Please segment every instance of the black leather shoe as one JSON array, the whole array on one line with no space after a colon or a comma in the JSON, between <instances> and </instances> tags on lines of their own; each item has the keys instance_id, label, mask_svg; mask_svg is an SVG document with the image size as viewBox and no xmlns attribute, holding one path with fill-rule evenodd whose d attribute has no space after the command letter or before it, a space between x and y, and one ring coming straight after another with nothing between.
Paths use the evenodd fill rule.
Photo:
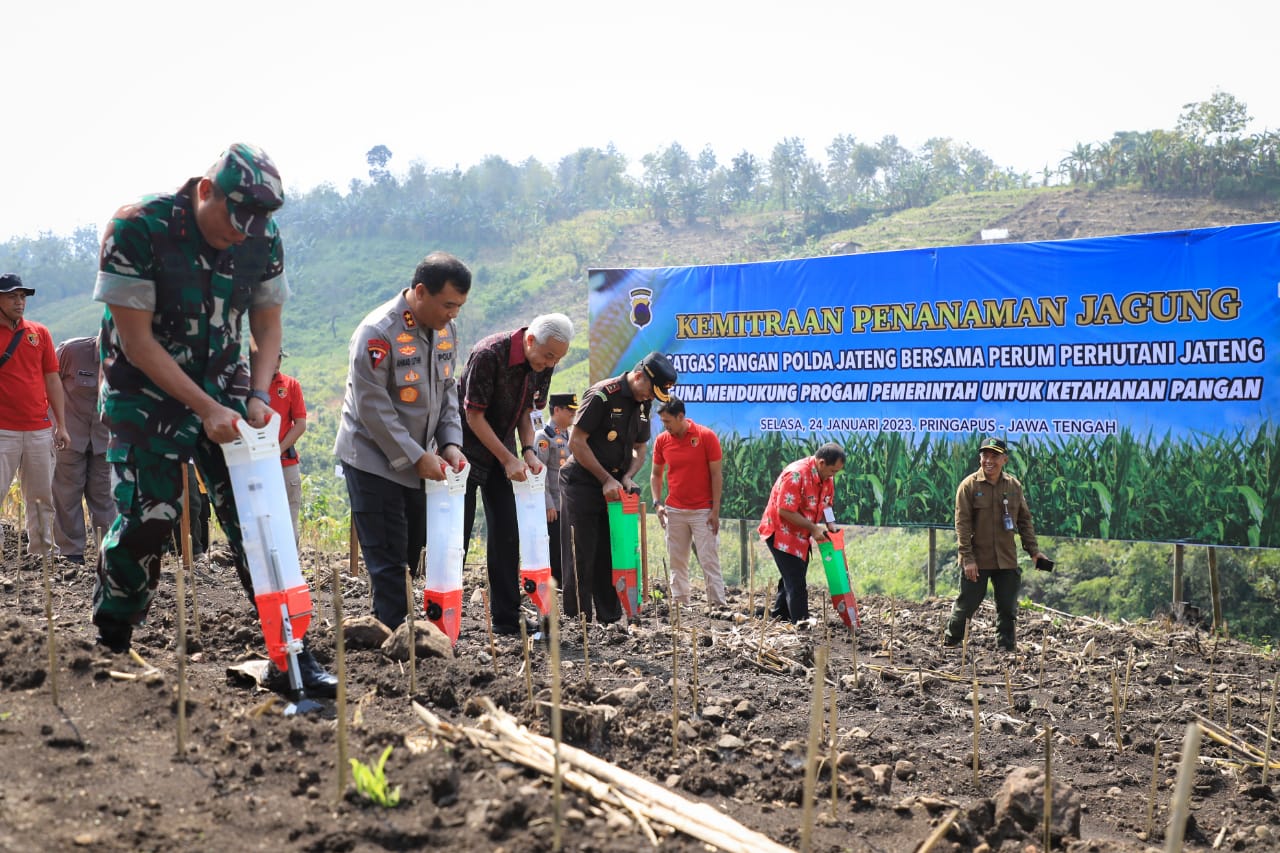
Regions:
<instances>
[{"instance_id":1,"label":"black leather shoe","mask_svg":"<svg viewBox=\"0 0 1280 853\"><path fill-rule=\"evenodd\" d=\"M336 698L338 679L322 668L305 647L297 656L298 666L304 693L310 697ZM268 668L263 685L274 692L288 695L292 689L288 673L279 669L272 663Z\"/></svg>"},{"instance_id":2,"label":"black leather shoe","mask_svg":"<svg viewBox=\"0 0 1280 853\"><path fill-rule=\"evenodd\" d=\"M97 645L105 647L114 653L127 653L131 646L132 625L126 622L102 618L98 625L99 634L96 640Z\"/></svg>"}]
</instances>

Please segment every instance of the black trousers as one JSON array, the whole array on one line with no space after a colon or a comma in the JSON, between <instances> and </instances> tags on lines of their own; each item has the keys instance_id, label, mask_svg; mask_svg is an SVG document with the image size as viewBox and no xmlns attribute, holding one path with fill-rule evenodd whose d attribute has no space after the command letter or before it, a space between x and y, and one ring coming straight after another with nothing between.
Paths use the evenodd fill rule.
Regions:
<instances>
[{"instance_id":1,"label":"black trousers","mask_svg":"<svg viewBox=\"0 0 1280 853\"><path fill-rule=\"evenodd\" d=\"M486 560L490 591L490 610L494 629L518 631L520 619L519 556L519 531L513 487L502 466L495 464L481 477L468 479L464 505L464 543L470 544L476 510L477 490L483 496L487 535L486 548Z\"/></svg>"},{"instance_id":2,"label":"black trousers","mask_svg":"<svg viewBox=\"0 0 1280 853\"><path fill-rule=\"evenodd\" d=\"M807 619L809 615L807 588L808 559L780 551L775 548L773 538L771 535L766 542L780 574L778 589L774 605L770 613L774 618L795 622Z\"/></svg>"},{"instance_id":3,"label":"black trousers","mask_svg":"<svg viewBox=\"0 0 1280 853\"><path fill-rule=\"evenodd\" d=\"M612 584L613 569L607 505L598 482L574 483L562 478L561 487L561 570L564 577L563 613L566 618L577 618L582 612L590 622L593 617L603 625L622 619L622 608Z\"/></svg>"},{"instance_id":4,"label":"black trousers","mask_svg":"<svg viewBox=\"0 0 1280 853\"><path fill-rule=\"evenodd\" d=\"M425 493L422 487L410 488L345 464L343 467L357 535L370 577L373 615L393 630L403 622L412 603L407 602L404 574L407 566L416 577L426 534Z\"/></svg>"},{"instance_id":5,"label":"black trousers","mask_svg":"<svg viewBox=\"0 0 1280 853\"><path fill-rule=\"evenodd\" d=\"M557 519L547 523L551 569L552 576L556 582L558 588L563 587L563 582L561 568L562 564L561 521L558 514Z\"/></svg>"},{"instance_id":6,"label":"black trousers","mask_svg":"<svg viewBox=\"0 0 1280 853\"><path fill-rule=\"evenodd\" d=\"M962 641L966 622L981 605L985 597L989 579L993 588L996 611L996 627L998 644L1003 648L1014 649L1016 642L1016 624L1021 573L1017 568L996 570L979 570L977 581L969 581L961 569L960 590L947 625L946 642L954 644Z\"/></svg>"}]
</instances>

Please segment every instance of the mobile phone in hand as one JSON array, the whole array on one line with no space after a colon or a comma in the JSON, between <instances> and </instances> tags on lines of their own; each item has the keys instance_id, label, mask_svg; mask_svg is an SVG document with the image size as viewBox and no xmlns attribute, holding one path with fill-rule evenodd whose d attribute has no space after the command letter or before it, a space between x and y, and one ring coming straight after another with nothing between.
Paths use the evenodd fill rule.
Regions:
<instances>
[{"instance_id":1,"label":"mobile phone in hand","mask_svg":"<svg viewBox=\"0 0 1280 853\"><path fill-rule=\"evenodd\" d=\"M1045 557L1041 557L1035 561L1035 568L1042 571L1051 572L1054 570L1055 562Z\"/></svg>"}]
</instances>

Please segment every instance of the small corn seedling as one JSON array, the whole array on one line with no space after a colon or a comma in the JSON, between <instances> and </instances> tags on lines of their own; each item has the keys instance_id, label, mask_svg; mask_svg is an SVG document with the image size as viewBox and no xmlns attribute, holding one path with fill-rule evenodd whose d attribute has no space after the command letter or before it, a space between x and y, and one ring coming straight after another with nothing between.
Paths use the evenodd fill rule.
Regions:
<instances>
[{"instance_id":1,"label":"small corn seedling","mask_svg":"<svg viewBox=\"0 0 1280 853\"><path fill-rule=\"evenodd\" d=\"M398 786L393 790L388 791L388 783L385 773L385 765L393 749L393 746L387 746L376 765L371 767L354 758L350 759L354 784L358 793L368 800L383 808L395 808L400 800L400 790Z\"/></svg>"}]
</instances>

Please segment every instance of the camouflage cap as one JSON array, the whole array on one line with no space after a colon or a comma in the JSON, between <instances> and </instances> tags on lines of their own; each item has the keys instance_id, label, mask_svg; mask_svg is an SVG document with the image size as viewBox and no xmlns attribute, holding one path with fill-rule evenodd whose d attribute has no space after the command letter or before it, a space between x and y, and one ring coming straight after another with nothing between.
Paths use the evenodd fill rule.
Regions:
<instances>
[{"instance_id":1,"label":"camouflage cap","mask_svg":"<svg viewBox=\"0 0 1280 853\"><path fill-rule=\"evenodd\" d=\"M271 214L283 205L285 199L280 175L273 161L261 148L245 143L235 143L228 147L205 174L227 198L227 206L234 226L249 237L261 237L266 235Z\"/></svg>"}]
</instances>

